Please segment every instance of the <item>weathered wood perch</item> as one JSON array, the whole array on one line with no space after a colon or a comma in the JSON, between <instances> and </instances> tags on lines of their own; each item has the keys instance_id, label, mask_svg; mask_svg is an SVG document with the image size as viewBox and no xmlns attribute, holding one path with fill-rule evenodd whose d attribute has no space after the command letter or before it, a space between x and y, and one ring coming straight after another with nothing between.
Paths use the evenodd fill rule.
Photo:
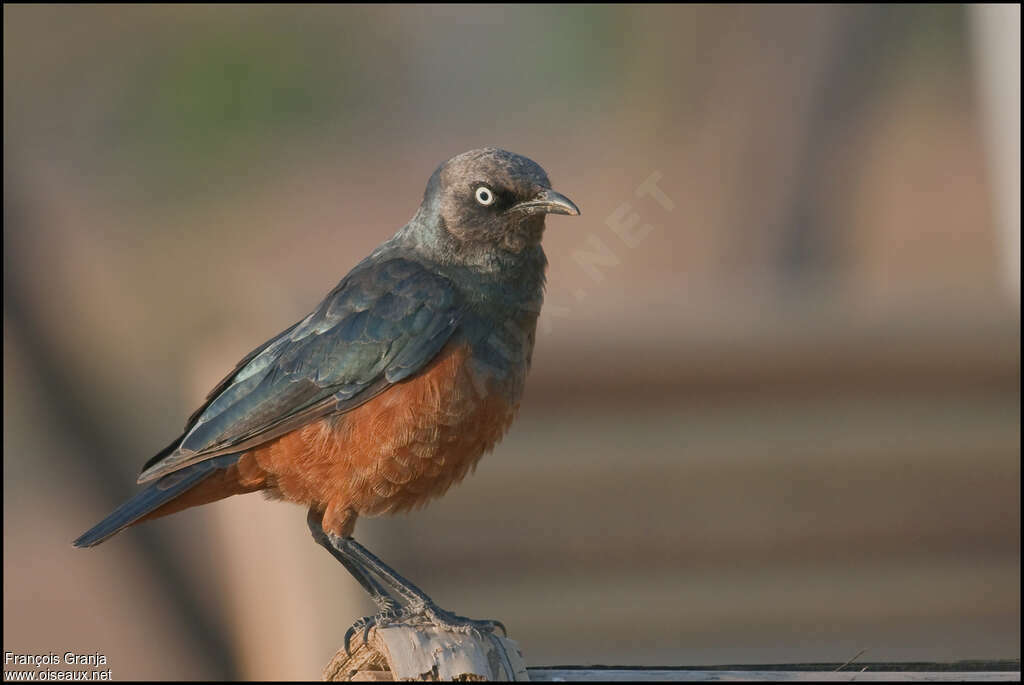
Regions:
<instances>
[{"instance_id":1,"label":"weathered wood perch","mask_svg":"<svg viewBox=\"0 0 1024 685\"><path fill-rule=\"evenodd\" d=\"M322 672L324 681L366 681L399 680L454 681L496 681L529 680L521 652L514 641L497 635L473 635L443 631L430 626L403 624L397 624L381 629L371 629L367 643L363 644L360 635L353 636L351 657L341 648Z\"/></svg>"},{"instance_id":2,"label":"weathered wood perch","mask_svg":"<svg viewBox=\"0 0 1024 685\"><path fill-rule=\"evenodd\" d=\"M526 669L519 647L514 641L497 636L473 636L442 631L421 625L400 624L370 632L368 643L354 645L351 657L341 648L323 671L325 681L386 681L393 680L462 681L526 680L545 681L755 681L927 681L938 682L987 681L1020 681L1020 660L984 661L963 661L951 663L884 663L788 664L748 666L708 666L667 668L621 667L559 667Z\"/></svg>"}]
</instances>

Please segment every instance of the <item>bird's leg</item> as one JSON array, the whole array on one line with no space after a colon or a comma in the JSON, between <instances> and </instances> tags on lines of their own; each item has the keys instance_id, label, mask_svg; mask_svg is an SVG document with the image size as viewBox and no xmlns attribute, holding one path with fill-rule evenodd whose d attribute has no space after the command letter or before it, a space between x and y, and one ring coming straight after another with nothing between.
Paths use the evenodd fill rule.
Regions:
<instances>
[{"instance_id":1,"label":"bird's leg","mask_svg":"<svg viewBox=\"0 0 1024 685\"><path fill-rule=\"evenodd\" d=\"M440 608L428 595L395 571L351 537L343 537L328 533L326 535L332 546L340 555L339 560L343 557L356 566L376 575L408 603L396 618L422 617L428 622L442 629L457 632L492 632L497 626L507 635L507 631L501 622L492 620L473 620L452 613ZM391 620L386 617L377 617L375 624L382 627Z\"/></svg>"},{"instance_id":2,"label":"bird's leg","mask_svg":"<svg viewBox=\"0 0 1024 685\"><path fill-rule=\"evenodd\" d=\"M355 563L338 551L331 540L332 536L324 531L322 525L322 513L310 509L307 515L307 523L315 541L329 552L343 565L368 593L382 614L397 614L398 608L397 602L377 580L363 570L359 564Z\"/></svg>"},{"instance_id":3,"label":"bird's leg","mask_svg":"<svg viewBox=\"0 0 1024 685\"><path fill-rule=\"evenodd\" d=\"M370 629L376 625L386 623L401 616L403 612L398 603L377 580L357 563L339 551L331 539L337 537L324 532L322 525L322 513L310 508L307 517L307 523L315 541L333 555L360 584L378 607L378 615L360 618L346 631L343 642L347 654L351 655L350 642L354 634L361 631L363 642L367 642Z\"/></svg>"}]
</instances>

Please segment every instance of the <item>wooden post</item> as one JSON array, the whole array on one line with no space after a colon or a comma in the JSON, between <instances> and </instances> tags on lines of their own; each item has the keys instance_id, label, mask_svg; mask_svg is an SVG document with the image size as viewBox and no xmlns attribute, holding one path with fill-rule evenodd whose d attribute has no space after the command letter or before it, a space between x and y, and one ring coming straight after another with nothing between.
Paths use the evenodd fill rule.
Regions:
<instances>
[{"instance_id":1,"label":"wooden post","mask_svg":"<svg viewBox=\"0 0 1024 685\"><path fill-rule=\"evenodd\" d=\"M475 680L490 681L530 680L518 645L510 639L491 634L481 636L443 631L431 626L416 625L401 623L370 631L367 642L363 645L360 634L353 637L351 657L342 647L323 670L324 681L422 680L431 681Z\"/></svg>"},{"instance_id":2,"label":"wooden post","mask_svg":"<svg viewBox=\"0 0 1024 685\"><path fill-rule=\"evenodd\" d=\"M495 636L475 637L459 633L451 633L420 625L400 624L370 633L368 644L355 646L350 657L341 649L323 671L325 681L373 681L406 680L444 681L461 680L531 680L543 682L606 681L807 681L829 682L860 681L1002 682L1020 681L1020 659L937 663L853 663L853 659L845 663L787 664L735 666L651 667L544 667L527 669L515 641Z\"/></svg>"}]
</instances>

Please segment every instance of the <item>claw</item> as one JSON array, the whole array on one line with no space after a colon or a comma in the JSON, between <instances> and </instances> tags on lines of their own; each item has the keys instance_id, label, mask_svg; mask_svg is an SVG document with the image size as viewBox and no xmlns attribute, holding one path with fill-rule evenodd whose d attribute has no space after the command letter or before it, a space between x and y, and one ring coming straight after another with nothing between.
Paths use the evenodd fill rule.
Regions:
<instances>
[{"instance_id":1,"label":"claw","mask_svg":"<svg viewBox=\"0 0 1024 685\"><path fill-rule=\"evenodd\" d=\"M363 645L368 644L369 640L369 634L371 629L376 622L375 620L371 622L367 622L364 628L362 638L363 636Z\"/></svg>"},{"instance_id":2,"label":"claw","mask_svg":"<svg viewBox=\"0 0 1024 685\"><path fill-rule=\"evenodd\" d=\"M362 631L362 641L364 645L369 643L369 636L370 630L376 627L384 627L388 624L402 618L405 612L399 608L397 604L392 602L382 606L381 611L374 616L359 618L346 632L344 638L344 646L347 656L352 656L350 645L351 639L357 632Z\"/></svg>"},{"instance_id":3,"label":"claw","mask_svg":"<svg viewBox=\"0 0 1024 685\"><path fill-rule=\"evenodd\" d=\"M346 632L344 636L343 645L347 656L350 657L352 656L352 652L350 647L350 643L351 639L355 632L355 625L352 625Z\"/></svg>"},{"instance_id":4,"label":"claw","mask_svg":"<svg viewBox=\"0 0 1024 685\"><path fill-rule=\"evenodd\" d=\"M507 630L504 624L497 620L486 619L482 620L463 619L463 617L456 617L462 620L470 621L474 624L476 624L477 629L483 628L483 629L493 633L496 628L500 628L501 631L504 637L508 636Z\"/></svg>"},{"instance_id":5,"label":"claw","mask_svg":"<svg viewBox=\"0 0 1024 685\"><path fill-rule=\"evenodd\" d=\"M484 631L493 633L496 628L500 628L504 636L508 636L507 630L503 623L497 620L487 619L478 620L470 619L456 615L451 615L455 620L466 623L469 629L477 632Z\"/></svg>"}]
</instances>

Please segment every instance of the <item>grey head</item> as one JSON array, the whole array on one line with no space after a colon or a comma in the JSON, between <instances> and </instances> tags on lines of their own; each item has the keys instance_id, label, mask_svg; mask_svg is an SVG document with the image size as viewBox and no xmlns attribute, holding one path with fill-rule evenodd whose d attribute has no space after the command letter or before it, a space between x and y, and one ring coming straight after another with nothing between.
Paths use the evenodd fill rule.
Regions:
<instances>
[{"instance_id":1,"label":"grey head","mask_svg":"<svg viewBox=\"0 0 1024 685\"><path fill-rule=\"evenodd\" d=\"M462 153L441 164L430 177L422 203L415 216L399 235L411 240L440 262L487 268L498 268L539 248L547 214L579 215L580 211L572 201L552 189L547 174L537 163L525 157L497 148L483 148Z\"/></svg>"}]
</instances>

